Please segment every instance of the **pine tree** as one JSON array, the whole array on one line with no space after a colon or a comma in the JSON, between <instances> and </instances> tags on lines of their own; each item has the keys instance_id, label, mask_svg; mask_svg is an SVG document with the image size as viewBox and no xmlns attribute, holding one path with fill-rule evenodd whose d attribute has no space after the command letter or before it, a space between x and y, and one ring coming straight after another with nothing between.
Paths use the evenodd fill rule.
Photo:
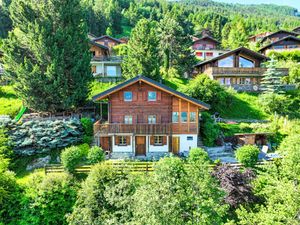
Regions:
<instances>
[{"instance_id":1,"label":"pine tree","mask_svg":"<svg viewBox=\"0 0 300 225\"><path fill-rule=\"evenodd\" d=\"M150 21L146 19L141 19L132 31L130 39L128 43L128 53L124 60L122 64L123 73L126 78L131 78L136 76L140 74L149 77L153 79L159 80L159 65L158 42L158 38L156 32L156 22Z\"/></svg>"},{"instance_id":2,"label":"pine tree","mask_svg":"<svg viewBox=\"0 0 300 225\"><path fill-rule=\"evenodd\" d=\"M264 93L283 93L283 86L281 80L282 76L283 77L282 73L277 70L276 67L277 60L274 59L274 57L271 57L271 59L267 65L267 70L264 74L264 76L262 79L261 85L261 89L263 92Z\"/></svg>"},{"instance_id":3,"label":"pine tree","mask_svg":"<svg viewBox=\"0 0 300 225\"><path fill-rule=\"evenodd\" d=\"M16 93L20 96L26 106L37 111L59 111L72 109L82 104L86 99L89 92L88 83L92 77L90 66L90 56L87 35L87 28L84 22L84 16L79 0L46 0L40 1L38 5L35 0L16 0L11 3L10 11L13 21L14 30L10 33L9 37L4 43L3 47L4 55L3 59L8 78L14 81Z\"/></svg>"}]
</instances>

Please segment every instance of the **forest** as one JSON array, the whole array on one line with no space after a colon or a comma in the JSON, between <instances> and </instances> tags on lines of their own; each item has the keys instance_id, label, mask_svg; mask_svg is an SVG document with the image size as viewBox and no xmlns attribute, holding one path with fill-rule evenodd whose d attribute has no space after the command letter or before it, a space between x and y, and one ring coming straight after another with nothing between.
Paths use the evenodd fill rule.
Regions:
<instances>
[{"instance_id":1,"label":"forest","mask_svg":"<svg viewBox=\"0 0 300 225\"><path fill-rule=\"evenodd\" d=\"M249 36L264 32L282 29L290 31L300 25L298 10L288 6L266 5L248 5L219 3L209 0L186 0L176 1L154 0L41 0L37 5L35 0L0 0L0 48L3 52L4 78L7 83L0 87L0 114L9 115L0 119L0 225L51 225L55 224L94 225L120 224L145 225L203 225L208 224L243 225L300 224L300 62L300 51L272 53L266 66L265 90L261 93L245 93L225 88L207 76L198 76L187 80L185 76L197 61L190 51L192 41L191 36L200 36L203 29L210 29L213 37L221 42L223 48L228 49L244 46L255 50L258 46L252 46L248 41ZM113 48L117 55L123 56L122 71L125 79L130 79L140 74L149 77L200 101L210 104L211 110L201 113L200 134L205 147L216 147L225 139L232 139L234 133L267 133L272 144L271 152L281 156L271 161L258 161L259 150L257 146L246 145L237 149L234 156L239 164L222 164L218 159L212 160L207 152L200 147L191 149L188 156L182 158L172 154L158 160L141 161L136 159L117 160L115 167L99 146L93 146L93 119L84 117L80 120L58 121L29 121L22 123L13 119L25 106L34 112L63 112L94 104L92 96L118 84L104 83L93 78L91 72L88 33L96 36L109 35L118 38L126 37L130 40ZM35 170L27 169L28 164L40 157L48 159L47 163L56 163L48 174L45 165ZM217 114L228 120L243 120L255 122L217 123L212 116ZM273 71L279 67L289 68L289 74L282 79ZM140 168L147 164L147 171L135 171L122 169L130 164ZM280 88L282 83L294 85L296 90L282 92ZM30 146L25 155L18 155L24 146ZM89 168L88 172L79 170Z\"/></svg>"}]
</instances>

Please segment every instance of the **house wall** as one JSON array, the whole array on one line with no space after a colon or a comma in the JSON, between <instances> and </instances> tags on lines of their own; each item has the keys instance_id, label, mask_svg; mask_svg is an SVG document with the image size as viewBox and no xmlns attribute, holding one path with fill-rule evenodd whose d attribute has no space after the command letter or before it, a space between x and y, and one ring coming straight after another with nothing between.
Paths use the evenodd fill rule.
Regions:
<instances>
[{"instance_id":1,"label":"house wall","mask_svg":"<svg viewBox=\"0 0 300 225\"><path fill-rule=\"evenodd\" d=\"M172 135L175 137L179 137L180 139L180 152L183 153L181 152L186 152L193 148L196 148L197 146L197 135L193 134L183 134L179 135ZM193 140L187 140L187 137L193 137Z\"/></svg>"},{"instance_id":2,"label":"house wall","mask_svg":"<svg viewBox=\"0 0 300 225\"><path fill-rule=\"evenodd\" d=\"M195 50L196 59L197 58L203 60L207 60L218 56L223 54L227 52L226 50Z\"/></svg>"},{"instance_id":3,"label":"house wall","mask_svg":"<svg viewBox=\"0 0 300 225\"><path fill-rule=\"evenodd\" d=\"M133 124L140 123L148 124L148 115L156 115L156 124L161 124L172 123L172 112L188 112L188 122L182 124L179 118L179 123L173 124L173 133L191 133L198 134L198 122L198 107L195 105L172 95L159 89L144 82L139 82L141 83L136 83L124 88L120 91L113 93L109 98L110 108L109 115L109 123L124 123L124 116L128 115L132 116ZM152 102L153 101L148 101L148 91L155 91L157 94L157 100ZM124 92L131 91L133 95L132 101L128 102L124 101ZM189 120L189 112L196 112L196 122L191 123Z\"/></svg>"},{"instance_id":4,"label":"house wall","mask_svg":"<svg viewBox=\"0 0 300 225\"><path fill-rule=\"evenodd\" d=\"M281 51L286 51L299 50L300 48L300 42L295 40L283 40L277 43L271 44L273 45L267 48L262 51L263 54L268 54L268 52L272 51L283 52Z\"/></svg>"},{"instance_id":5,"label":"house wall","mask_svg":"<svg viewBox=\"0 0 300 225\"><path fill-rule=\"evenodd\" d=\"M203 49L207 48L210 49L216 49L218 44L218 43L215 42L215 41L208 39L200 39L202 40L198 40L194 42L192 48L195 50L200 49L198 48Z\"/></svg>"},{"instance_id":6,"label":"house wall","mask_svg":"<svg viewBox=\"0 0 300 225\"><path fill-rule=\"evenodd\" d=\"M97 46L92 45L90 48L91 53L92 52L95 52L95 57L98 57L107 56L108 54L107 50L101 48Z\"/></svg>"},{"instance_id":7,"label":"house wall","mask_svg":"<svg viewBox=\"0 0 300 225\"><path fill-rule=\"evenodd\" d=\"M127 136L130 137L130 144L129 144L125 146L117 145L115 144L115 140L116 136L112 136L112 152L121 153L130 153L134 152L134 147L133 149L134 143L132 136Z\"/></svg>"},{"instance_id":8,"label":"house wall","mask_svg":"<svg viewBox=\"0 0 300 225\"><path fill-rule=\"evenodd\" d=\"M146 138L148 145L147 143L148 147L148 152L153 153L158 152L162 152L166 153L169 152L169 136L166 136L167 140L166 144L164 145L159 146L153 145L151 145L150 140L151 136L147 136L147 140Z\"/></svg>"},{"instance_id":9,"label":"house wall","mask_svg":"<svg viewBox=\"0 0 300 225\"><path fill-rule=\"evenodd\" d=\"M92 67L92 71L94 76L98 76L96 75L107 77L121 77L122 75L121 67L120 63L113 62L107 61L92 61L91 63ZM116 76L108 76L107 72L108 68L107 67L109 66L115 66L116 68Z\"/></svg>"},{"instance_id":10,"label":"house wall","mask_svg":"<svg viewBox=\"0 0 300 225\"><path fill-rule=\"evenodd\" d=\"M293 34L282 32L276 34L269 36L271 37L265 38L267 39L262 42L269 42L267 41L273 42L277 41L288 36L292 35Z\"/></svg>"}]
</instances>

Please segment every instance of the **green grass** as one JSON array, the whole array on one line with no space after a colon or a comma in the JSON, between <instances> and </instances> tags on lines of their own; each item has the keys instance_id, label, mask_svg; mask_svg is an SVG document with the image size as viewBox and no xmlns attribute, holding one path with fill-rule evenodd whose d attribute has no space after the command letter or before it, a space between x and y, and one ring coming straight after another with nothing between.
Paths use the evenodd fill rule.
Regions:
<instances>
[{"instance_id":1,"label":"green grass","mask_svg":"<svg viewBox=\"0 0 300 225\"><path fill-rule=\"evenodd\" d=\"M93 81L90 86L90 89L91 91L89 95L89 100L93 98L92 97L112 87L118 84L116 83L104 83L97 81Z\"/></svg>"},{"instance_id":2,"label":"green grass","mask_svg":"<svg viewBox=\"0 0 300 225\"><path fill-rule=\"evenodd\" d=\"M14 117L19 111L22 105L22 101L16 95L15 91L14 91L12 86L3 86L1 87L0 88L0 115L9 115L12 117Z\"/></svg>"},{"instance_id":3,"label":"green grass","mask_svg":"<svg viewBox=\"0 0 300 225\"><path fill-rule=\"evenodd\" d=\"M188 79L180 78L170 78L172 79L164 80L163 79L163 83L168 86L176 90L177 90L184 86L188 83Z\"/></svg>"},{"instance_id":4,"label":"green grass","mask_svg":"<svg viewBox=\"0 0 300 225\"><path fill-rule=\"evenodd\" d=\"M250 124L244 123L231 124L223 123L218 123L219 126L225 136L228 137L232 136L237 133L252 133L253 131L253 130L250 126Z\"/></svg>"},{"instance_id":5,"label":"green grass","mask_svg":"<svg viewBox=\"0 0 300 225\"><path fill-rule=\"evenodd\" d=\"M221 111L220 114L222 118L231 119L251 119L264 120L268 119L270 115L266 114L260 107L257 102L258 97L259 95L255 93L235 93L234 96L232 104Z\"/></svg>"}]
</instances>

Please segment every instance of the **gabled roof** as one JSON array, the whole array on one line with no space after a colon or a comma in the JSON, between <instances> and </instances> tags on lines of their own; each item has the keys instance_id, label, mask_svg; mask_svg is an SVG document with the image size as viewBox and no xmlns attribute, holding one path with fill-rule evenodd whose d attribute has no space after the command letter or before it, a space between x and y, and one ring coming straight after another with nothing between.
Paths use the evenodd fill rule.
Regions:
<instances>
[{"instance_id":1,"label":"gabled roof","mask_svg":"<svg viewBox=\"0 0 300 225\"><path fill-rule=\"evenodd\" d=\"M204 65L211 62L217 61L217 60L225 58L237 52L240 52L245 53L249 55L251 55L256 58L259 59L263 60L267 60L269 58L265 56L257 52L256 52L244 47L240 47L238 48L233 50L225 53L216 57L213 58L206 61L200 62L199 63L195 65L195 67Z\"/></svg>"},{"instance_id":2,"label":"gabled roof","mask_svg":"<svg viewBox=\"0 0 300 225\"><path fill-rule=\"evenodd\" d=\"M294 27L293 32L299 33L295 30L300 30L300 26L299 26L295 28Z\"/></svg>"},{"instance_id":3,"label":"gabled roof","mask_svg":"<svg viewBox=\"0 0 300 225\"><path fill-rule=\"evenodd\" d=\"M98 47L106 50L108 50L110 49L106 46L100 44L94 41L90 40L89 41L90 44Z\"/></svg>"},{"instance_id":4,"label":"gabled roof","mask_svg":"<svg viewBox=\"0 0 300 225\"><path fill-rule=\"evenodd\" d=\"M93 39L93 41L97 41L103 39L104 38L108 38L119 43L122 43L119 39L111 37L112 36L106 35L102 35L104 36L97 37Z\"/></svg>"},{"instance_id":5,"label":"gabled roof","mask_svg":"<svg viewBox=\"0 0 300 225\"><path fill-rule=\"evenodd\" d=\"M97 37L97 36L91 33L88 33L88 38L91 40Z\"/></svg>"},{"instance_id":6,"label":"gabled roof","mask_svg":"<svg viewBox=\"0 0 300 225\"><path fill-rule=\"evenodd\" d=\"M298 33L296 33L292 31L279 30L279 31L272 33L268 35L261 39L263 40L260 41L261 43L265 41L269 38L270 38L274 35L278 34L279 33L286 33L292 36L298 36Z\"/></svg>"},{"instance_id":7,"label":"gabled roof","mask_svg":"<svg viewBox=\"0 0 300 225\"><path fill-rule=\"evenodd\" d=\"M300 38L298 38L294 36L289 36L285 37L279 40L269 44L265 46L260 49L259 48L259 52L260 52L270 47L275 44L279 43L279 42L287 40L291 40L298 41L300 44Z\"/></svg>"},{"instance_id":8,"label":"gabled roof","mask_svg":"<svg viewBox=\"0 0 300 225\"><path fill-rule=\"evenodd\" d=\"M112 94L124 88L137 82L142 81L163 91L171 94L199 106L206 109L210 109L210 105L198 100L188 96L169 87L151 79L147 77L141 76L143 75L139 75L137 76L111 88L105 91L94 96L92 97L93 101L95 101L103 99Z\"/></svg>"},{"instance_id":9,"label":"gabled roof","mask_svg":"<svg viewBox=\"0 0 300 225\"><path fill-rule=\"evenodd\" d=\"M212 37L208 35L206 35L202 37L197 39L198 40L194 40L193 43L206 39L208 39L212 40L212 41L217 43L220 44L220 42Z\"/></svg>"}]
</instances>

